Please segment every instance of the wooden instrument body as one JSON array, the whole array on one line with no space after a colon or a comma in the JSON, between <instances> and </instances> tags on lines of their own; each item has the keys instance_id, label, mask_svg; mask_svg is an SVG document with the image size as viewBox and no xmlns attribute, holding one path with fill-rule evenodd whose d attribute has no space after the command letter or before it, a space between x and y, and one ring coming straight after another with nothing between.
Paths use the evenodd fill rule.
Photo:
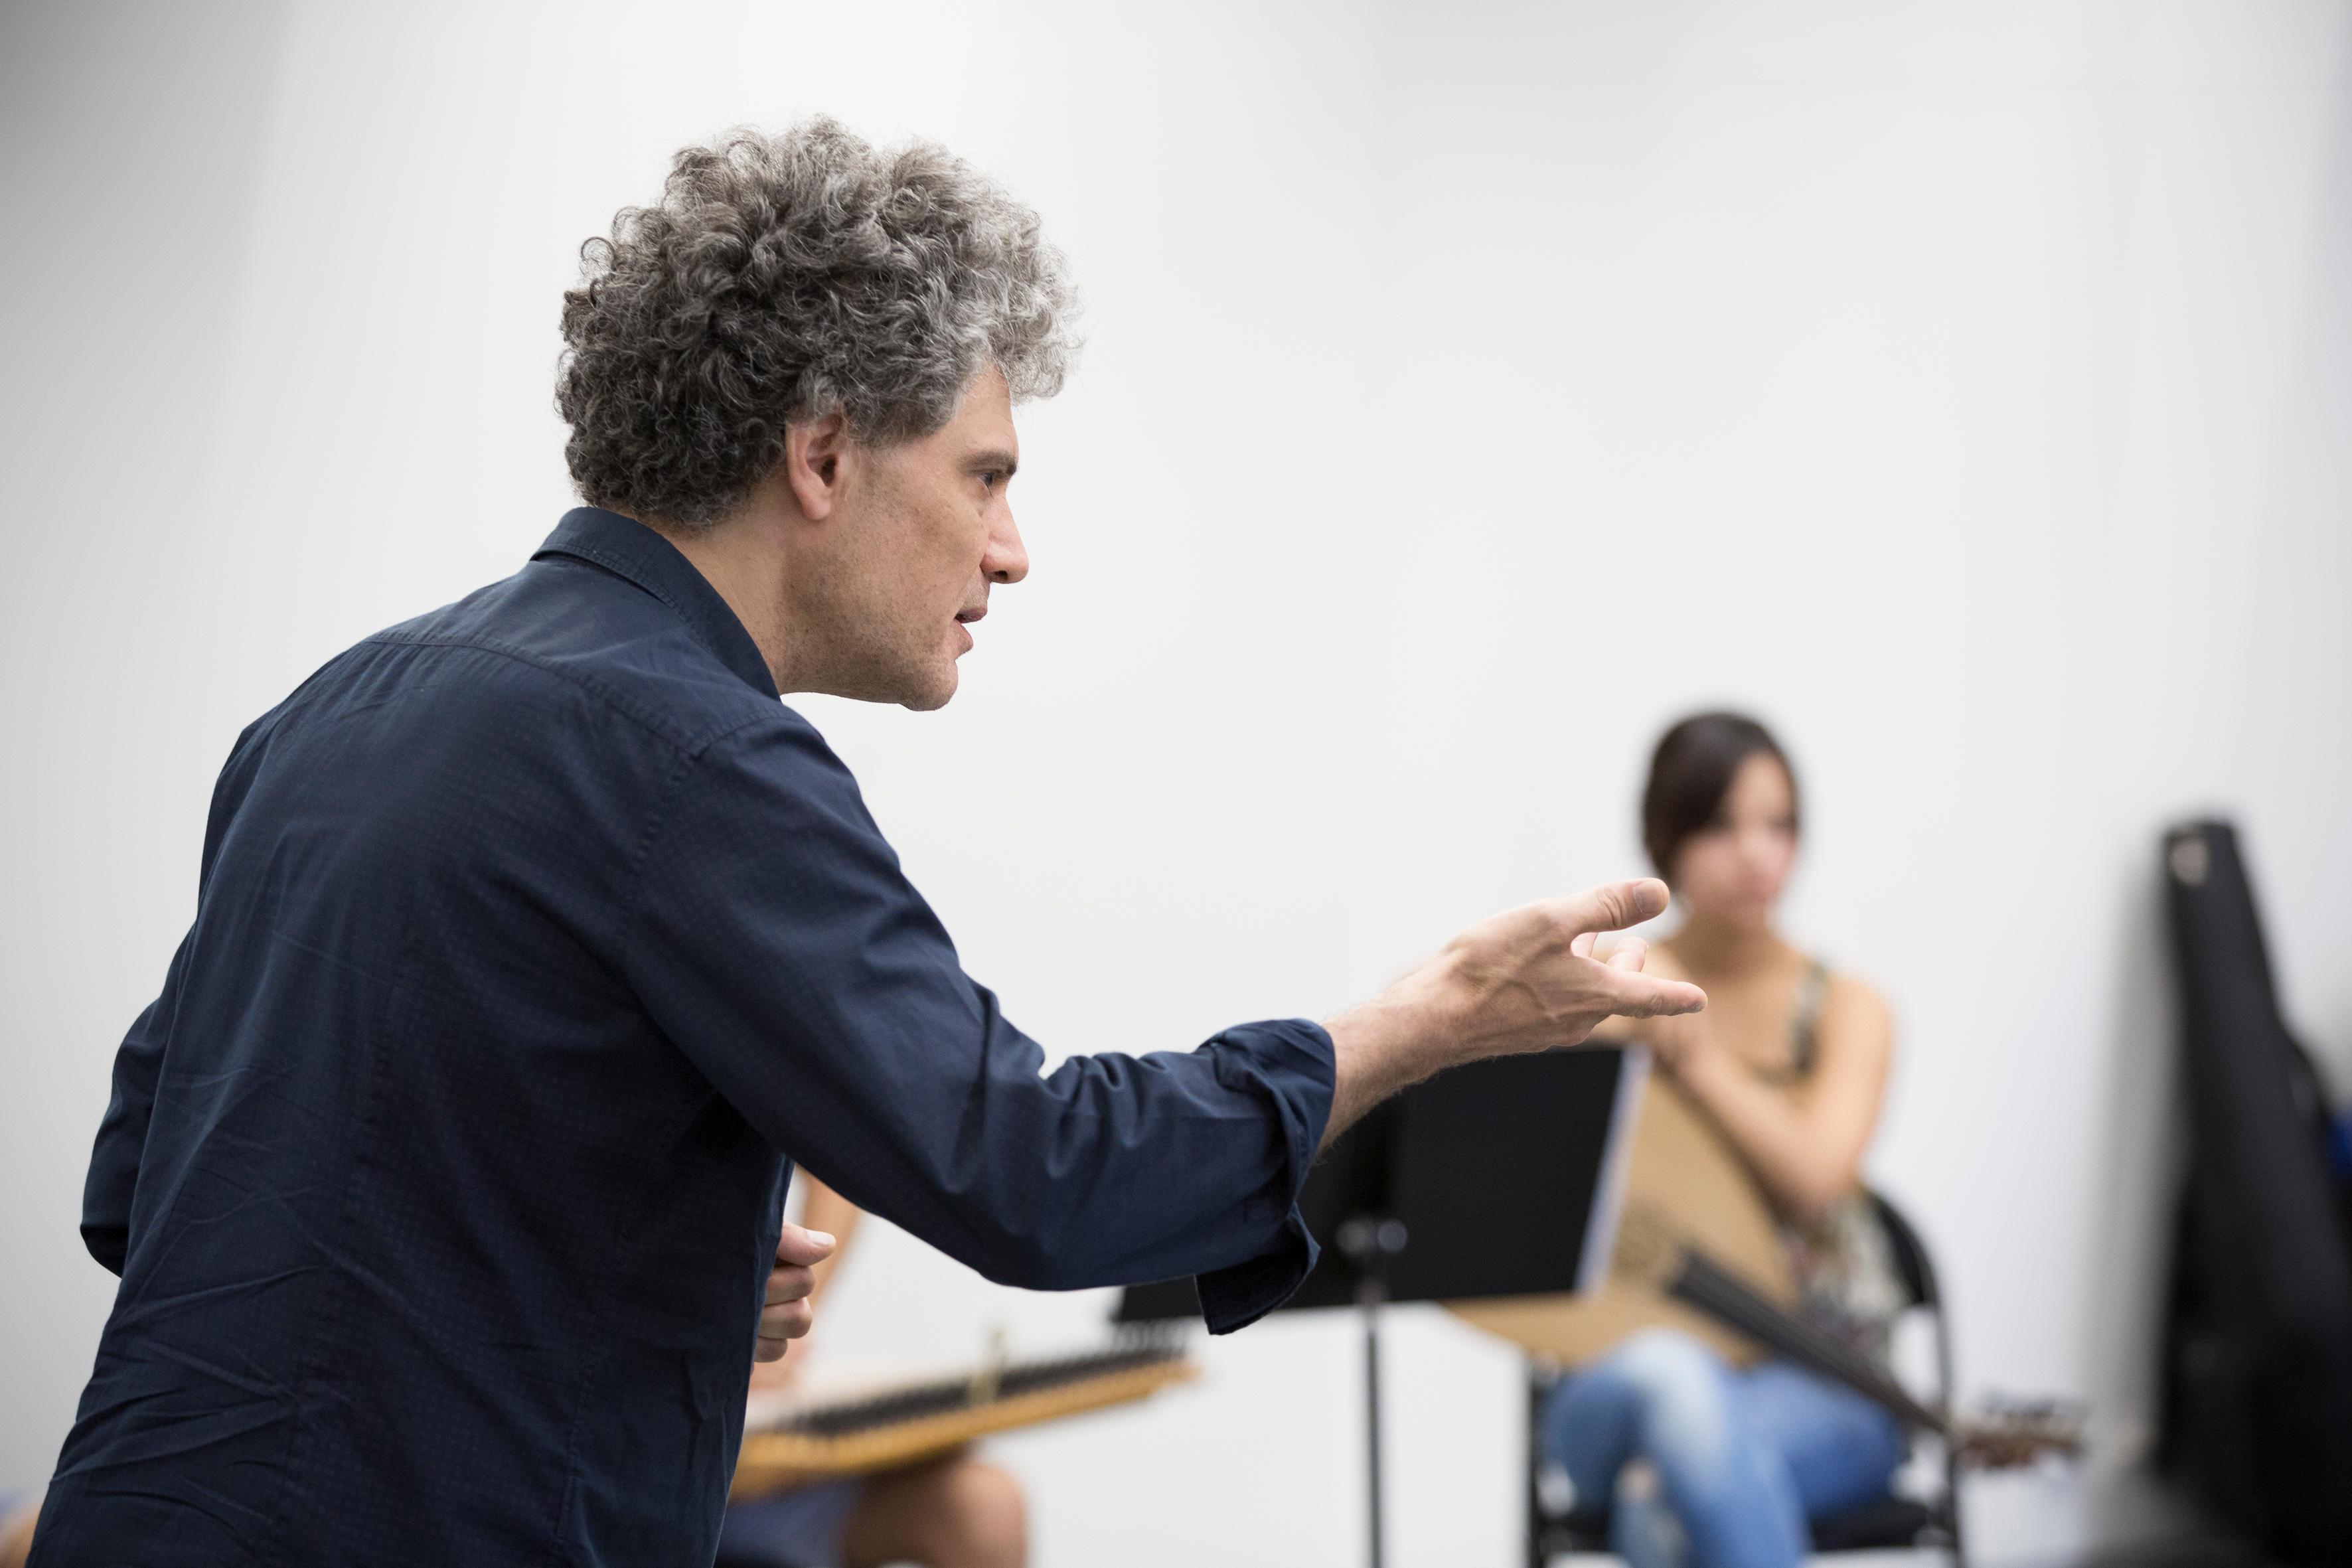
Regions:
<instances>
[{"instance_id":1,"label":"wooden instrument body","mask_svg":"<svg viewBox=\"0 0 2352 1568\"><path fill-rule=\"evenodd\" d=\"M1748 1169L1706 1118L1670 1079L1652 1073L1636 1119L1626 1183L1625 1208L1654 1215L1779 1306L1794 1309L1799 1298L1777 1222ZM1583 1295L1515 1298L1447 1303L1453 1313L1530 1352L1572 1367L1596 1358L1641 1329L1671 1326L1712 1345L1736 1365L1752 1364L1762 1353L1753 1342L1664 1294L1659 1287L1616 1270L1603 1288Z\"/></svg>"}]
</instances>

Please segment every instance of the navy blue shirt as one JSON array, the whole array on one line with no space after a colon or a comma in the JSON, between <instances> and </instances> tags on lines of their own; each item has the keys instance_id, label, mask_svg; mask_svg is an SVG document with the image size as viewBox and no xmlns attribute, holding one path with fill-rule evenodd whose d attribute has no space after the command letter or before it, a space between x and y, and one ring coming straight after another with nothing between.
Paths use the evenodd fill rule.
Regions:
<instances>
[{"instance_id":1,"label":"navy blue shirt","mask_svg":"<svg viewBox=\"0 0 2352 1568\"><path fill-rule=\"evenodd\" d=\"M994 1280L1056 1289L1197 1274L1212 1328L1236 1328L1281 1300L1313 1263L1294 1200L1322 1135L1334 1080L1329 1037L1306 1020L1239 1026L1186 1054L1074 1057L1055 1068L962 970L945 930L902 874L844 764L779 696L750 636L697 570L656 533L621 515L575 510L520 574L339 656L241 736L216 786L203 853L197 914L156 1000L128 1033L87 1183L83 1236L121 1281L33 1554L38 1568L153 1564L708 1564L740 1435L750 1361L791 1161Z\"/></svg>"}]
</instances>

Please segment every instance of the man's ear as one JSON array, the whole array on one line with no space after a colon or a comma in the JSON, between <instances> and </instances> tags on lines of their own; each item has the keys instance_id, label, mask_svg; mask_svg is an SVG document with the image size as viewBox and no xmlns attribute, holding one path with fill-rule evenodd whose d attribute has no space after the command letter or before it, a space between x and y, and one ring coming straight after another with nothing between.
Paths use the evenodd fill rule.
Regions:
<instances>
[{"instance_id":1,"label":"man's ear","mask_svg":"<svg viewBox=\"0 0 2352 1568\"><path fill-rule=\"evenodd\" d=\"M849 457L850 441L845 416L837 410L816 420L789 426L785 433L785 450L780 468L803 515L813 521L828 519L841 490Z\"/></svg>"}]
</instances>

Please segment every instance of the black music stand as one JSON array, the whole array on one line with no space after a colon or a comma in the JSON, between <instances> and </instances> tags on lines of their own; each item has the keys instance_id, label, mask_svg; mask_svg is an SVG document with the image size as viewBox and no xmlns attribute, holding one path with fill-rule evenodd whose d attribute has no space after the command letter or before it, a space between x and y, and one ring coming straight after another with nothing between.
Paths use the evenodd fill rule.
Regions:
<instances>
[{"instance_id":1,"label":"black music stand","mask_svg":"<svg viewBox=\"0 0 2352 1568\"><path fill-rule=\"evenodd\" d=\"M1300 1192L1300 1212L1324 1248L1317 1266L1282 1310L1355 1306L1362 1316L1365 1349L1370 1563L1383 1563L1380 1412L1379 1313L1385 1303L1568 1293L1591 1289L1605 1276L1613 1245L1634 1115L1647 1074L1647 1055L1638 1048L1583 1047L1487 1061L1453 1070L1409 1089L1369 1113L1326 1150ZM1199 1316L1200 1307L1191 1279L1176 1279L1126 1289L1114 1318L1122 1324Z\"/></svg>"}]
</instances>

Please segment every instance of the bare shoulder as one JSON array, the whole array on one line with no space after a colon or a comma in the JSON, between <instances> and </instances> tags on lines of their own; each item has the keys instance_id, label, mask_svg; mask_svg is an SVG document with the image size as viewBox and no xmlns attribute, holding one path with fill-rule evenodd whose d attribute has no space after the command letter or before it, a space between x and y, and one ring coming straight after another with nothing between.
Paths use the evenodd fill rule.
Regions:
<instances>
[{"instance_id":1,"label":"bare shoulder","mask_svg":"<svg viewBox=\"0 0 2352 1568\"><path fill-rule=\"evenodd\" d=\"M1891 1042L1894 1021L1891 1008L1880 993L1862 978L1842 971L1832 971L1823 998L1822 1020L1824 1030L1873 1037L1883 1042Z\"/></svg>"}]
</instances>

